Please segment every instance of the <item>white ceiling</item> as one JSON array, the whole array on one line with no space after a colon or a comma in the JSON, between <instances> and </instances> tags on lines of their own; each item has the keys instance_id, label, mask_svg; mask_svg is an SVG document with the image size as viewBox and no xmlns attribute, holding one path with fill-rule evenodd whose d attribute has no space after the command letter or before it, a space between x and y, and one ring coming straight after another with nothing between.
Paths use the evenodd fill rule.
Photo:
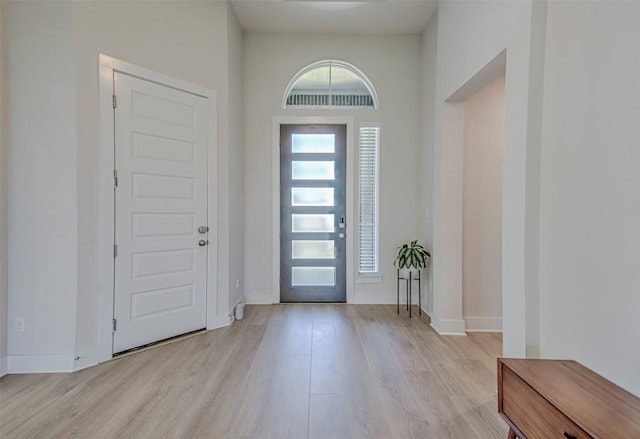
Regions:
<instances>
[{"instance_id":1,"label":"white ceiling","mask_svg":"<svg viewBox=\"0 0 640 439\"><path fill-rule=\"evenodd\" d=\"M243 30L250 32L319 33L378 34L402 34L422 32L437 7L437 0L364 0L356 1L334 0L230 0Z\"/></svg>"}]
</instances>

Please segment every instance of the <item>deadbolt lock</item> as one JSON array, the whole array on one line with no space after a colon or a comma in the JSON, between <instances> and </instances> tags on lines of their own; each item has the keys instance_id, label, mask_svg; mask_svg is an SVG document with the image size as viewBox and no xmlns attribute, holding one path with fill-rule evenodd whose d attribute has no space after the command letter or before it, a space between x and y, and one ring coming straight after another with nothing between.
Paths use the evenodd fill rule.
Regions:
<instances>
[{"instance_id":1,"label":"deadbolt lock","mask_svg":"<svg viewBox=\"0 0 640 439\"><path fill-rule=\"evenodd\" d=\"M207 226L201 226L198 228L198 232L201 234L207 233L209 231L209 227Z\"/></svg>"}]
</instances>

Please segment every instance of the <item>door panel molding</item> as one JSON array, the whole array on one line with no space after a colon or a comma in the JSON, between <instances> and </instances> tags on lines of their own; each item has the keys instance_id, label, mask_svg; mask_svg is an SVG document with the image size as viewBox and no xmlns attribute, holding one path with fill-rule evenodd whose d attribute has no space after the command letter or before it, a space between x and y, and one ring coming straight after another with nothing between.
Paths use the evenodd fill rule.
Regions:
<instances>
[{"instance_id":1,"label":"door panel molding","mask_svg":"<svg viewBox=\"0 0 640 439\"><path fill-rule=\"evenodd\" d=\"M216 92L133 64L100 54L99 59L99 123L100 127L99 160L99 257L98 334L98 363L112 359L114 295L114 232L115 228L114 211L114 148L115 144L113 103L114 87L114 73L119 72L148 81L205 98L207 102L207 173L209 177L207 185L207 213L210 230L209 235L206 302L207 313L206 324L208 329L224 326L230 323L226 310L218 310L217 272L218 268L218 215L217 202L218 198L217 173L217 133ZM224 316L219 316L217 312L223 312Z\"/></svg>"},{"instance_id":2,"label":"door panel molding","mask_svg":"<svg viewBox=\"0 0 640 439\"><path fill-rule=\"evenodd\" d=\"M353 116L275 116L272 120L272 281L272 289L271 294L268 298L264 298L260 303L280 303L280 125L302 125L306 124L329 125L346 125L346 217L352 220L347 221L345 229L346 237L346 297L347 303L353 302L354 298L355 278L355 252L355 227L356 221L354 216L355 190L355 124Z\"/></svg>"}]
</instances>

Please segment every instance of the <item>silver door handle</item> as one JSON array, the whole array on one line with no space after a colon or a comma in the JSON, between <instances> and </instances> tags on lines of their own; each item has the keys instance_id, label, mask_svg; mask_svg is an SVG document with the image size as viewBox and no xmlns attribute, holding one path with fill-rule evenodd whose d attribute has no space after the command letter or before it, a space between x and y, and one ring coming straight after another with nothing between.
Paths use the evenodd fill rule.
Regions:
<instances>
[{"instance_id":1,"label":"silver door handle","mask_svg":"<svg viewBox=\"0 0 640 439\"><path fill-rule=\"evenodd\" d=\"M198 245L202 247L202 246L206 246L208 243L208 241L206 240L199 240Z\"/></svg>"},{"instance_id":2,"label":"silver door handle","mask_svg":"<svg viewBox=\"0 0 640 439\"><path fill-rule=\"evenodd\" d=\"M339 233L339 238L344 238L345 236L345 234L343 233Z\"/></svg>"},{"instance_id":3,"label":"silver door handle","mask_svg":"<svg viewBox=\"0 0 640 439\"><path fill-rule=\"evenodd\" d=\"M198 233L203 234L207 233L209 231L209 227L207 226L200 226L198 229Z\"/></svg>"}]
</instances>

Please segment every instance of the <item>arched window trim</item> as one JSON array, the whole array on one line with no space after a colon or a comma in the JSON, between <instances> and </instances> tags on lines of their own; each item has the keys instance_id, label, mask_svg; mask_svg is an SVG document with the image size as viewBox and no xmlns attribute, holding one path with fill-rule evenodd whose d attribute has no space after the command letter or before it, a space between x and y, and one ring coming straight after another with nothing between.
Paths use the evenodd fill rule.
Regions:
<instances>
[{"instance_id":1,"label":"arched window trim","mask_svg":"<svg viewBox=\"0 0 640 439\"><path fill-rule=\"evenodd\" d=\"M310 71L323 66L336 66L350 71L359 77L360 80L364 83L370 94L373 100L373 108L378 110L379 104L378 96L373 85L366 75L363 72L353 65L347 62L339 60L323 60L312 63L300 70L290 81L285 91L282 102L282 109L291 108L293 107L287 105L287 100L298 80L304 75ZM346 109L353 108L355 107L346 107L327 105L310 106L309 108L341 108ZM303 108L305 107L296 106L292 108ZM363 107L367 109L371 107Z\"/></svg>"}]
</instances>

